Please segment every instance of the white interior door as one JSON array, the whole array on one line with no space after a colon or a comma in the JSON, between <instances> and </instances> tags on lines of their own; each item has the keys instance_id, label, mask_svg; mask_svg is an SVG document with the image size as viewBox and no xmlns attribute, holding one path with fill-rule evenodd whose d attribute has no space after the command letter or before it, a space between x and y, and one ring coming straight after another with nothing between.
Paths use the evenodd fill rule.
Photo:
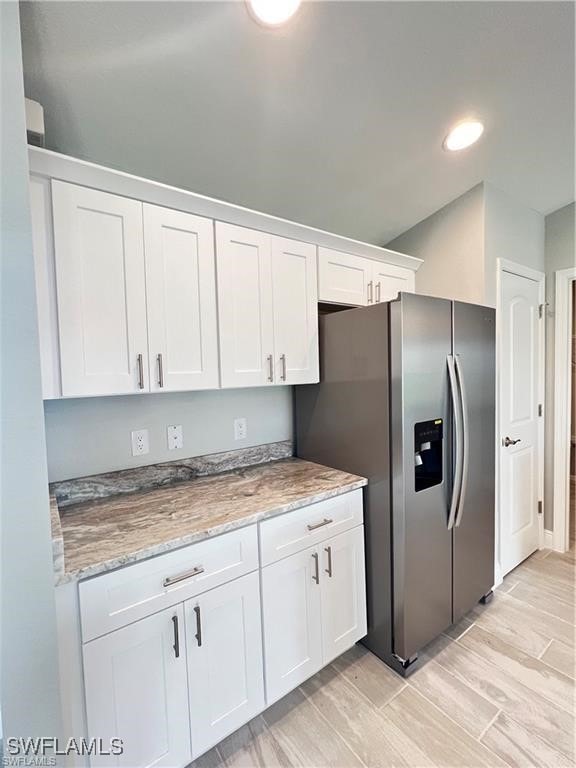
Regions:
<instances>
[{"instance_id":1,"label":"white interior door","mask_svg":"<svg viewBox=\"0 0 576 768\"><path fill-rule=\"evenodd\" d=\"M179 605L160 612L89 642L83 646L84 673L89 738L101 738L106 744L110 738L120 738L123 742L123 754L115 756L91 756L90 766L121 766L125 768L172 768L189 764L191 757L186 671L186 653L183 606Z\"/></svg>"},{"instance_id":2,"label":"white interior door","mask_svg":"<svg viewBox=\"0 0 576 768\"><path fill-rule=\"evenodd\" d=\"M216 250L221 382L222 387L262 386L274 382L274 367L271 256L271 236L263 232L216 222Z\"/></svg>"},{"instance_id":3,"label":"white interior door","mask_svg":"<svg viewBox=\"0 0 576 768\"><path fill-rule=\"evenodd\" d=\"M316 247L310 244L278 237L272 237L272 268L275 363L276 373L275 384L300 384L318 382L319 375Z\"/></svg>"},{"instance_id":4,"label":"white interior door","mask_svg":"<svg viewBox=\"0 0 576 768\"><path fill-rule=\"evenodd\" d=\"M254 572L185 602L192 750L195 758L247 722L264 708L264 697L259 572Z\"/></svg>"},{"instance_id":5,"label":"white interior door","mask_svg":"<svg viewBox=\"0 0 576 768\"><path fill-rule=\"evenodd\" d=\"M503 576L540 547L541 515L538 510L541 497L541 471L542 463L539 415L541 368L541 325L543 321L539 318L539 305L542 301L543 279L534 279L502 270L500 288L500 348L499 361L500 385L499 402L500 426L498 435L500 455L499 481L500 487L500 556Z\"/></svg>"},{"instance_id":6,"label":"white interior door","mask_svg":"<svg viewBox=\"0 0 576 768\"><path fill-rule=\"evenodd\" d=\"M61 360L62 392L64 396L78 396L132 393L148 389L147 331L142 214L142 204L134 200L58 181L52 181L53 213Z\"/></svg>"},{"instance_id":7,"label":"white interior door","mask_svg":"<svg viewBox=\"0 0 576 768\"><path fill-rule=\"evenodd\" d=\"M212 220L157 206L143 204L149 347L150 387L152 391L218 388L218 352L213 224Z\"/></svg>"}]
</instances>

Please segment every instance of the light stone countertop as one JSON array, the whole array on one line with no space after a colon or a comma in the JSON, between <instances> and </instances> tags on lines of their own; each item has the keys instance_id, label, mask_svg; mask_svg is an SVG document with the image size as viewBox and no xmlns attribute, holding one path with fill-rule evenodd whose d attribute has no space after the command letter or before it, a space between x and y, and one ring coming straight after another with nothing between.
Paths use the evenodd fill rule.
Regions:
<instances>
[{"instance_id":1,"label":"light stone countertop","mask_svg":"<svg viewBox=\"0 0 576 768\"><path fill-rule=\"evenodd\" d=\"M120 495L61 507L59 532L53 513L53 531L60 534L63 545L63 557L55 558L56 585L99 574L329 498L360 488L367 484L367 479L296 458L291 458L199 478L152 490Z\"/></svg>"}]
</instances>

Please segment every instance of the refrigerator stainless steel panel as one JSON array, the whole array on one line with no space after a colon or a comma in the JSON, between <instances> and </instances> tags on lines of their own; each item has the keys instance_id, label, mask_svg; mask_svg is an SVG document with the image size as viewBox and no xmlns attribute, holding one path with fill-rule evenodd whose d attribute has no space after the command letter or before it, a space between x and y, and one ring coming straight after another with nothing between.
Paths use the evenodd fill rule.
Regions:
<instances>
[{"instance_id":1,"label":"refrigerator stainless steel panel","mask_svg":"<svg viewBox=\"0 0 576 768\"><path fill-rule=\"evenodd\" d=\"M453 532L453 622L457 621L481 598L492 588L494 581L495 425L495 313L493 309L453 301L453 334L454 352L459 364L464 392L464 420L467 450L467 482L459 501L459 508Z\"/></svg>"},{"instance_id":2,"label":"refrigerator stainless steel panel","mask_svg":"<svg viewBox=\"0 0 576 768\"><path fill-rule=\"evenodd\" d=\"M452 535L448 528L448 518L451 495L451 426L447 361L452 352L452 305L450 301L411 294L401 294L400 300L390 303L390 355L393 565L393 652L403 660L408 660L452 623ZM415 472L420 445L416 443L415 426L419 423L441 421L444 435L442 443L442 482L416 491Z\"/></svg>"}]
</instances>

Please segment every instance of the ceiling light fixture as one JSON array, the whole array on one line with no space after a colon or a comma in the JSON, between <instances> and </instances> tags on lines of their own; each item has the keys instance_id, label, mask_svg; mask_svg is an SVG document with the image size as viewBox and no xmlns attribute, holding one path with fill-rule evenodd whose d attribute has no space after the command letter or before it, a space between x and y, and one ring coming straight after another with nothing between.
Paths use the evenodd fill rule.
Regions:
<instances>
[{"instance_id":1,"label":"ceiling light fixture","mask_svg":"<svg viewBox=\"0 0 576 768\"><path fill-rule=\"evenodd\" d=\"M301 3L301 0L247 0L247 5L250 13L257 21L267 26L274 27L282 25L295 15Z\"/></svg>"},{"instance_id":2,"label":"ceiling light fixture","mask_svg":"<svg viewBox=\"0 0 576 768\"><path fill-rule=\"evenodd\" d=\"M484 132L484 126L479 120L464 120L455 125L450 131L444 141L443 147L449 151L458 151L467 148L478 140Z\"/></svg>"}]
</instances>

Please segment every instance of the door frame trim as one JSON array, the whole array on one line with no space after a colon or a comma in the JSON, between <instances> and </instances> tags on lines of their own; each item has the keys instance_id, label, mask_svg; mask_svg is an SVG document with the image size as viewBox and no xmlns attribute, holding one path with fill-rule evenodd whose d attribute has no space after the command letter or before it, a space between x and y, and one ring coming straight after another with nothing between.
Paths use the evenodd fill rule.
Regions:
<instances>
[{"instance_id":1,"label":"door frame trim","mask_svg":"<svg viewBox=\"0 0 576 768\"><path fill-rule=\"evenodd\" d=\"M496 506L495 586L502 584L504 574L502 567L502 536L501 495L502 491L500 479L501 447L500 443L501 435L500 412L501 362L502 300L502 274L508 273L529 279L538 284L539 304L545 305L545 273L504 258L497 258L496 283L496 397ZM539 326L539 337L538 342L540 363L538 373L538 401L544 405L545 389L545 326L544 313ZM544 501L544 446L545 412L544 410L538 428L538 481L539 499ZM539 548L544 547L544 509L539 521Z\"/></svg>"},{"instance_id":2,"label":"door frame trim","mask_svg":"<svg viewBox=\"0 0 576 768\"><path fill-rule=\"evenodd\" d=\"M554 384L553 401L554 405L553 442L553 521L552 544L555 551L566 552L569 547L569 525L568 521L570 490L570 442L571 438L570 409L572 376L571 367L571 348L572 284L576 279L576 267L555 271L554 302Z\"/></svg>"}]
</instances>

